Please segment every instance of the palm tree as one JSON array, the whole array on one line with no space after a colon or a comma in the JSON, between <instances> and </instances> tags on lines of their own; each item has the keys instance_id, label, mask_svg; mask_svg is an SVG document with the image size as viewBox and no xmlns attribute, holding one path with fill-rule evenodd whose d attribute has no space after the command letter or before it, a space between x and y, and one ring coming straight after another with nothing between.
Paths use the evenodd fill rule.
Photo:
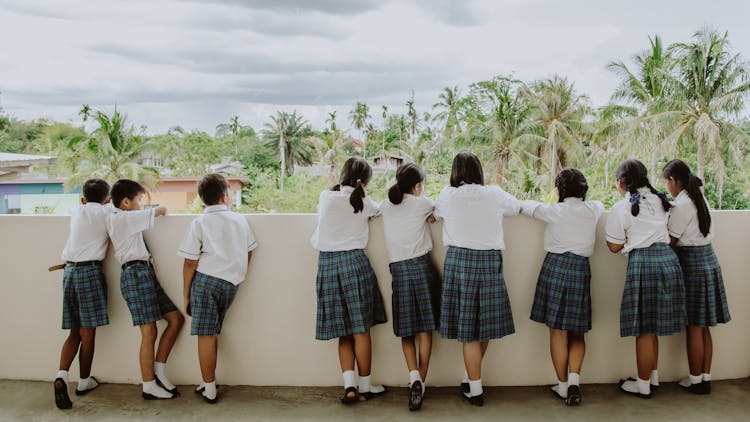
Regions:
<instances>
[{"instance_id":1,"label":"palm tree","mask_svg":"<svg viewBox=\"0 0 750 422\"><path fill-rule=\"evenodd\" d=\"M275 116L269 116L271 122L266 123L262 132L262 136L268 147L279 153L281 172L281 188L283 192L285 174L293 175L295 164L312 164L312 145L307 141L312 132L309 126L309 122L295 111L290 114L286 112L278 111Z\"/></svg>"},{"instance_id":2,"label":"palm tree","mask_svg":"<svg viewBox=\"0 0 750 422\"><path fill-rule=\"evenodd\" d=\"M532 117L543 130L541 150L543 156L546 156L548 161L550 186L552 184L560 166L564 164L564 160L580 156L582 144L578 137L577 132L581 129L586 110L587 97L577 94L573 83L556 75L551 78L533 82L530 86L522 88L522 94L533 108Z\"/></svg>"},{"instance_id":3,"label":"palm tree","mask_svg":"<svg viewBox=\"0 0 750 422\"><path fill-rule=\"evenodd\" d=\"M744 101L750 92L750 84L748 68L739 55L730 53L728 33L721 35L715 30L707 28L695 32L692 43L676 43L669 50L676 56L678 75L674 78L675 98L668 110L653 117L657 120L677 121L675 129L666 137L665 142L678 142L686 138L695 139L697 152L697 176L703 178L706 165L706 151L710 154L716 171L717 187L717 201L720 208L722 203L724 182L726 174L723 152L733 146L750 141L750 136L730 118L739 116L745 105Z\"/></svg>"},{"instance_id":4,"label":"palm tree","mask_svg":"<svg viewBox=\"0 0 750 422\"><path fill-rule=\"evenodd\" d=\"M312 137L311 140L315 144L321 160L328 165L328 186L331 187L337 183L338 177L337 165L347 146L351 144L351 139L345 137L342 131L338 129L324 132L321 137Z\"/></svg>"},{"instance_id":5,"label":"palm tree","mask_svg":"<svg viewBox=\"0 0 750 422\"><path fill-rule=\"evenodd\" d=\"M369 114L369 108L367 104L361 102L357 102L352 110L350 111L349 118L352 124L359 132L359 136L360 140L364 143L363 148L363 158L366 159L366 141L362 137L362 129L366 127L367 121L371 116Z\"/></svg>"},{"instance_id":6,"label":"palm tree","mask_svg":"<svg viewBox=\"0 0 750 422\"><path fill-rule=\"evenodd\" d=\"M71 138L67 145L67 153L65 157L72 174L66 183L67 188L81 186L85 180L96 177L112 182L118 179L127 178L135 180L153 191L160 177L157 168L138 164L138 160L149 144L145 137L135 131L135 127L127 125L127 117L116 109L110 116L100 110L94 114L95 120L99 126L90 136L85 134Z\"/></svg>"},{"instance_id":7,"label":"palm tree","mask_svg":"<svg viewBox=\"0 0 750 422\"><path fill-rule=\"evenodd\" d=\"M415 102L414 93L413 89L410 93L410 98L406 101L409 130L411 139L415 137L417 132L419 129L419 119L418 114L415 108Z\"/></svg>"},{"instance_id":8,"label":"palm tree","mask_svg":"<svg viewBox=\"0 0 750 422\"><path fill-rule=\"evenodd\" d=\"M88 119L91 115L91 107L87 104L83 104L78 114L82 117L82 121L84 126Z\"/></svg>"},{"instance_id":9,"label":"palm tree","mask_svg":"<svg viewBox=\"0 0 750 422\"><path fill-rule=\"evenodd\" d=\"M330 125L330 129L331 131L335 131L337 130L336 123L336 117L337 111L333 111L328 113L328 117L326 119L325 123Z\"/></svg>"},{"instance_id":10,"label":"palm tree","mask_svg":"<svg viewBox=\"0 0 750 422\"><path fill-rule=\"evenodd\" d=\"M439 110L433 117L434 121L444 123L444 132L451 140L454 136L457 130L462 131L459 119L459 110L462 103L458 86L451 88L446 86L438 96L439 101L432 105L432 110Z\"/></svg>"}]
</instances>

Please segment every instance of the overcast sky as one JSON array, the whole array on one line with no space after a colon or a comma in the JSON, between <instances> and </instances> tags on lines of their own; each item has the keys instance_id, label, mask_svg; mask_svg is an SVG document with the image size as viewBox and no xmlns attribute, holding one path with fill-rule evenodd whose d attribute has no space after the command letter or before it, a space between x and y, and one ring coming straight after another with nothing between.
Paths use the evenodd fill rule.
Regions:
<instances>
[{"instance_id":1,"label":"overcast sky","mask_svg":"<svg viewBox=\"0 0 750 422\"><path fill-rule=\"evenodd\" d=\"M612 60L627 60L648 47L648 35L659 34L665 42L686 41L698 29L707 24L729 32L732 45L746 59L750 58L750 2L739 0L630 0L626 1L550 0L289 0L126 0L0 0L0 104L10 115L25 119L41 117L78 122L81 104L111 110L116 102L135 125L146 125L152 134L177 125L214 132L215 126L238 114L241 122L259 129L277 109L300 111L316 128L321 126L330 110L339 110L338 125L348 127L347 115L355 101L365 101L379 117L381 103L399 112L413 88L419 112L428 111L442 87L457 85L465 88L468 83L511 72L524 82L558 73L575 81L577 89L591 98L593 105L604 105L618 80L604 67Z\"/></svg>"}]
</instances>

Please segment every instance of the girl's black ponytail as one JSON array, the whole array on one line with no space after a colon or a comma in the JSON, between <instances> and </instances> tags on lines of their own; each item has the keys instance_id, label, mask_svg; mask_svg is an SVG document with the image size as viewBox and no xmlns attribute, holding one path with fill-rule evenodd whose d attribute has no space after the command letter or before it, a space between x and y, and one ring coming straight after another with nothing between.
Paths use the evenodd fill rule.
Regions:
<instances>
[{"instance_id":1,"label":"girl's black ponytail","mask_svg":"<svg viewBox=\"0 0 750 422\"><path fill-rule=\"evenodd\" d=\"M349 200L350 204L354 207L354 213L358 213L362 211L364 207L363 198L365 197L365 193L363 185L361 179L357 179L355 188L351 194Z\"/></svg>"},{"instance_id":2,"label":"girl's black ponytail","mask_svg":"<svg viewBox=\"0 0 750 422\"><path fill-rule=\"evenodd\" d=\"M649 189L654 195L658 196L661 201L664 211L668 211L670 210L672 206L668 199L666 194L664 192L660 192L653 188L647 178L646 180L646 185Z\"/></svg>"},{"instance_id":3,"label":"girl's black ponytail","mask_svg":"<svg viewBox=\"0 0 750 422\"><path fill-rule=\"evenodd\" d=\"M396 175L396 183L389 189L388 194L390 202L395 205L400 204L403 200L404 194L411 192L416 185L424 181L425 177L424 171L417 165L413 163L410 163L399 166L397 170Z\"/></svg>"},{"instance_id":4,"label":"girl's black ponytail","mask_svg":"<svg viewBox=\"0 0 750 422\"><path fill-rule=\"evenodd\" d=\"M638 217L640 208L639 203L640 199L640 195L637 190L632 183L628 185L628 190L631 196L630 198L631 208L631 214Z\"/></svg>"},{"instance_id":5,"label":"girl's black ponytail","mask_svg":"<svg viewBox=\"0 0 750 422\"><path fill-rule=\"evenodd\" d=\"M672 179L679 182L686 191L696 208L700 231L705 237L709 234L711 225L711 216L702 191L700 188L703 184L702 180L696 176L692 174L687 164L681 160L676 159L671 161L663 168L662 176L666 179Z\"/></svg>"}]
</instances>

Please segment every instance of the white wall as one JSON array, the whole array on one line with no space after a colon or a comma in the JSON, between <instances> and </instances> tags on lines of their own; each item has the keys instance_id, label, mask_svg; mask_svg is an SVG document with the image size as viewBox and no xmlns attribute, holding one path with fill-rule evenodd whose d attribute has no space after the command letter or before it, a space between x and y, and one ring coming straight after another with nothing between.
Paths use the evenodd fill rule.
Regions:
<instances>
[{"instance_id":1,"label":"white wall","mask_svg":"<svg viewBox=\"0 0 750 422\"><path fill-rule=\"evenodd\" d=\"M314 341L316 252L308 244L316 223L315 214L297 215L247 215L260 244L253 257L247 281L240 285L238 295L228 314L220 341L218 379L225 384L274 385L338 385L340 381L336 341ZM47 273L47 267L57 263L68 232L68 217L56 216L0 216L0 333L0 378L42 380L51 379L57 371L60 347L67 333L61 330L61 272ZM505 220L506 239L505 272L517 333L491 344L484 363L483 378L486 385L535 385L554 382L555 378L548 354L548 328L529 319L537 275L543 259L542 224L521 216ZM750 373L750 310L743 305L750 296L750 255L746 246L750 235L750 211L715 213L716 251L723 268L733 321L712 331L715 346L713 372L715 379L747 377ZM587 335L587 353L582 376L586 383L612 382L635 373L634 339L619 337L619 304L624 281L626 257L609 253L603 241L604 216L600 223L597 250L592 259L593 330ZM110 254L105 265L109 288L110 326L99 328L93 374L105 382L140 382L137 356L140 338L119 291L119 267ZM182 261L174 254L192 216L170 216L158 219L156 227L146 235L155 257L158 276L168 295L182 308ZM390 322L374 328L374 382L396 385L408 381L399 339L394 336ZM461 348L458 342L436 339L428 382L435 385L456 385L462 372ZM169 361L168 371L174 382L183 384L200 382L195 341L185 326ZM683 334L660 339L660 372L662 380L674 380L688 373ZM375 269L390 317L391 287L380 219L372 221L368 254ZM441 265L445 255L439 223L433 226L434 258ZM71 375L78 375L75 363Z\"/></svg>"}]
</instances>

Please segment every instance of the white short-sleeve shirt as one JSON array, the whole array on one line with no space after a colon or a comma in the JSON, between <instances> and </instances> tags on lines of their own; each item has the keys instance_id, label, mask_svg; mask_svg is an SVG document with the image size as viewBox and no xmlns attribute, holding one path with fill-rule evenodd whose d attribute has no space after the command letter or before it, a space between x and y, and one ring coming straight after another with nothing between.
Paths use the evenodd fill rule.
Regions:
<instances>
[{"instance_id":1,"label":"white short-sleeve shirt","mask_svg":"<svg viewBox=\"0 0 750 422\"><path fill-rule=\"evenodd\" d=\"M100 261L105 258L108 244L107 221L108 216L113 210L113 206L91 202L87 202L72 212L70 219L70 233L61 255L62 260L71 262Z\"/></svg>"},{"instance_id":2,"label":"white short-sleeve shirt","mask_svg":"<svg viewBox=\"0 0 750 422\"><path fill-rule=\"evenodd\" d=\"M151 208L143 210L124 211L116 208L109 216L107 221L108 225L107 227L109 235L115 250L115 257L122 264L135 260L146 261L150 260L150 254L143 238L143 231L150 229L154 226L155 216L155 208Z\"/></svg>"},{"instance_id":3,"label":"white short-sleeve shirt","mask_svg":"<svg viewBox=\"0 0 750 422\"><path fill-rule=\"evenodd\" d=\"M444 219L443 228L443 241L445 245L478 250L505 250L502 222L504 216L513 216L518 214L520 210L520 201L499 187L492 185L464 184L458 187L447 186L441 191L436 202L435 211L435 217Z\"/></svg>"},{"instance_id":4,"label":"white short-sleeve shirt","mask_svg":"<svg viewBox=\"0 0 750 422\"><path fill-rule=\"evenodd\" d=\"M624 198L616 203L612 208L606 224L606 240L612 243L625 245L621 252L625 254L634 249L648 247L655 243L669 243L669 236L667 230L668 213L664 209L660 198L647 190L640 190L640 208L638 216L632 216L630 199L631 195L627 192Z\"/></svg>"},{"instance_id":5,"label":"white short-sleeve shirt","mask_svg":"<svg viewBox=\"0 0 750 422\"><path fill-rule=\"evenodd\" d=\"M386 247L391 263L410 259L424 255L432 249L432 242L429 225L426 219L434 211L434 202L428 197L405 194L400 204L393 204L387 199L380 204L383 219Z\"/></svg>"},{"instance_id":6,"label":"white short-sleeve shirt","mask_svg":"<svg viewBox=\"0 0 750 422\"><path fill-rule=\"evenodd\" d=\"M369 228L369 218L381 214L378 204L368 197L363 198L364 209L356 214L348 199L355 188L347 186L342 186L340 191L327 190L320 193L318 208L319 215L317 227L311 239L312 246L319 251L341 251L359 249L364 249L368 242Z\"/></svg>"},{"instance_id":7,"label":"white short-sleeve shirt","mask_svg":"<svg viewBox=\"0 0 750 422\"><path fill-rule=\"evenodd\" d=\"M699 222L696 207L686 190L682 190L675 199L670 214L668 225L669 234L673 237L678 239L676 246L700 246L710 244L714 238L713 229L713 220L711 223L708 235L704 236L699 227Z\"/></svg>"},{"instance_id":8,"label":"white short-sleeve shirt","mask_svg":"<svg viewBox=\"0 0 750 422\"><path fill-rule=\"evenodd\" d=\"M180 245L177 255L190 260L198 260L197 271L207 275L221 279L236 285L244 281L248 267L248 252L253 250L257 247L257 243L245 217L232 211L225 205L212 205L206 207L203 214L193 220Z\"/></svg>"},{"instance_id":9,"label":"white short-sleeve shirt","mask_svg":"<svg viewBox=\"0 0 750 422\"><path fill-rule=\"evenodd\" d=\"M561 202L553 203L542 203L534 201L523 201L523 214L546 222L544 237L544 249L548 252L559 254L570 252L582 256L589 257L593 254L596 240L596 231L597 223L604 211L604 205L599 201L584 201L580 198L570 197Z\"/></svg>"}]
</instances>

